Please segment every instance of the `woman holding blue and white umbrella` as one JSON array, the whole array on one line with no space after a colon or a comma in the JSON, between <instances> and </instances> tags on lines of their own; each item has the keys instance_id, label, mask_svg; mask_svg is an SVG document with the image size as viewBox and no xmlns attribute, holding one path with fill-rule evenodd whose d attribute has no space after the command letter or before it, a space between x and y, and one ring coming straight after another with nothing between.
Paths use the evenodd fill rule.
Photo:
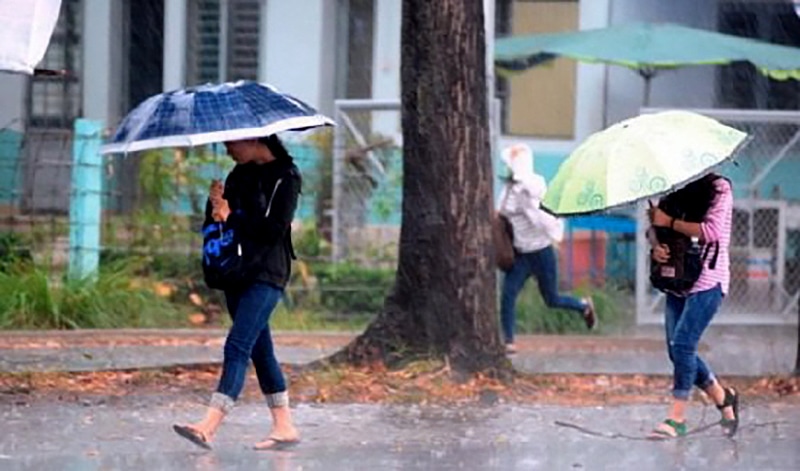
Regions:
<instances>
[{"instance_id":1,"label":"woman holding blue and white umbrella","mask_svg":"<svg viewBox=\"0 0 800 471\"><path fill-rule=\"evenodd\" d=\"M291 226L301 187L300 173L276 133L333 124L329 118L320 115L308 105L269 86L244 81L233 84L209 85L157 95L145 101L124 120L105 152L133 151L162 147L201 145L216 142L224 142L227 152L236 164L223 185L219 181L212 182L206 210L204 256L204 274L210 287L223 290L233 323L225 343L222 373L217 389L212 395L204 419L193 424L172 426L177 433L197 445L207 449L224 418L233 408L243 388L248 364L252 360L273 421L273 427L267 438L255 445L255 449L276 449L299 443L299 434L292 420L286 383L275 355L268 321L289 279L293 251L291 243ZM209 240L213 232L219 236Z\"/></svg>"},{"instance_id":2,"label":"woman holding blue and white umbrella","mask_svg":"<svg viewBox=\"0 0 800 471\"><path fill-rule=\"evenodd\" d=\"M224 286L227 307L234 322L226 339L222 374L217 389L212 395L204 420L194 424L173 426L178 434L203 447L208 447L223 419L232 409L242 390L249 362L253 361L261 389L273 419L273 429L267 439L255 445L255 449L268 449L294 444L300 439L292 421L286 384L274 351L268 321L282 294L289 277L292 254L290 227L297 204L301 183L299 171L278 138L273 135L266 138L225 142L228 153L237 164L227 178L224 187L217 180L212 184L207 207L205 228L217 221L238 231L245 249L243 255L252 254L246 262L248 275Z\"/></svg>"}]
</instances>

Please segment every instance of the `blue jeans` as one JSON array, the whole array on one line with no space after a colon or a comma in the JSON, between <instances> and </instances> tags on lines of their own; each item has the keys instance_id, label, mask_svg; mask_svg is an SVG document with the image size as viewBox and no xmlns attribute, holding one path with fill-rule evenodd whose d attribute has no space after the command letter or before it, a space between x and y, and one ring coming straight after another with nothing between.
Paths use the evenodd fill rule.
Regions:
<instances>
[{"instance_id":1,"label":"blue jeans","mask_svg":"<svg viewBox=\"0 0 800 471\"><path fill-rule=\"evenodd\" d=\"M665 325L668 353L674 368L674 379L673 396L677 399L688 400L693 385L705 390L715 381L714 376L707 364L699 357L697 350L702 335L718 310L723 297L721 287L717 287L683 297L668 294L666 300L666 310Z\"/></svg>"},{"instance_id":2,"label":"blue jeans","mask_svg":"<svg viewBox=\"0 0 800 471\"><path fill-rule=\"evenodd\" d=\"M252 359L262 393L268 395L286 391L285 380L275 355L268 322L270 316L283 294L283 290L267 283L257 282L241 291L229 290L225 292L227 306L233 322L224 347L223 369L217 391L235 401L240 394L243 388L249 361Z\"/></svg>"},{"instance_id":3,"label":"blue jeans","mask_svg":"<svg viewBox=\"0 0 800 471\"><path fill-rule=\"evenodd\" d=\"M559 308L583 313L587 307L585 303L573 297L560 295L558 291L558 276L555 250L551 245L538 251L516 254L513 267L506 273L503 281L501 301L501 321L505 343L512 343L514 339L515 317L515 305L518 296L528 278L532 276L536 277L541 295L546 305L551 308Z\"/></svg>"}]
</instances>

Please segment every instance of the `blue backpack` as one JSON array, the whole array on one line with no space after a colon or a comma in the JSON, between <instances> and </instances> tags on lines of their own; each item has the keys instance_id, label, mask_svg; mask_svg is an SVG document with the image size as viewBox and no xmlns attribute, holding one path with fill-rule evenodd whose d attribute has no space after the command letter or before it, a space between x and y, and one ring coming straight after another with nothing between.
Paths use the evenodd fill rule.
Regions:
<instances>
[{"instance_id":1,"label":"blue backpack","mask_svg":"<svg viewBox=\"0 0 800 471\"><path fill-rule=\"evenodd\" d=\"M249 262L253 260L254 254L247 253L250 248L249 244L245 244L236 228L223 222L216 221L204 226L202 231L204 240L203 245L202 265L205 283L209 288L223 290L233 286L241 286L250 281L251 275L249 268ZM282 181L282 177L276 183L268 202L264 218L269 216L273 199Z\"/></svg>"}]
</instances>

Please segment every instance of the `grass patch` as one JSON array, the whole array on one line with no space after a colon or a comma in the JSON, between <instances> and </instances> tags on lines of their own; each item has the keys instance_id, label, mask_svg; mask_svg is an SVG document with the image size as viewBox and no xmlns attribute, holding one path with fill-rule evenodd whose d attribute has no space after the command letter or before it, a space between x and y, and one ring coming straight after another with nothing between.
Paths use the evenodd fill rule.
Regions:
<instances>
[{"instance_id":1,"label":"grass patch","mask_svg":"<svg viewBox=\"0 0 800 471\"><path fill-rule=\"evenodd\" d=\"M570 334L587 333L585 324L581 316L572 311L557 309L552 309L546 306L539 292L535 282L528 282L518 298L516 309L516 328L518 333L543 334ZM631 295L621 290L611 287L599 289L581 287L570 293L562 292L579 297L591 296L594 302L599 321L599 333L612 333L623 329L632 321L631 310L628 305Z\"/></svg>"},{"instance_id":2,"label":"grass patch","mask_svg":"<svg viewBox=\"0 0 800 471\"><path fill-rule=\"evenodd\" d=\"M135 266L115 264L102 268L95 279L73 280L29 264L21 264L0 273L0 329L67 329L90 328L152 327L185 325L185 311L144 286L135 286L132 282Z\"/></svg>"},{"instance_id":3,"label":"grass patch","mask_svg":"<svg viewBox=\"0 0 800 471\"><path fill-rule=\"evenodd\" d=\"M347 332L360 331L364 330L374 316L366 314L358 315L334 316L326 312L318 310L298 308L289 308L281 302L270 317L270 328L274 331L326 331ZM227 315L225 323L226 327L230 325L230 319Z\"/></svg>"}]
</instances>

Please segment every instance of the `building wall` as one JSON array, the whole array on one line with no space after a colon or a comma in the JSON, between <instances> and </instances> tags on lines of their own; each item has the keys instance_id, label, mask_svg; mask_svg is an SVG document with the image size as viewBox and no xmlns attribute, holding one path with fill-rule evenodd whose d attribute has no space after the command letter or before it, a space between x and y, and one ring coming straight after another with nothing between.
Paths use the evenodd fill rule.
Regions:
<instances>
[{"instance_id":1,"label":"building wall","mask_svg":"<svg viewBox=\"0 0 800 471\"><path fill-rule=\"evenodd\" d=\"M511 99L507 102L508 110L507 119L508 133L516 135L534 135L542 137L560 139L572 139L574 135L574 128L576 109L576 62L564 57L542 66L533 68L509 78L510 95ZM559 1L535 2L518 2L513 3L511 24L513 35L538 34L571 31L578 28L579 14L579 3Z\"/></svg>"},{"instance_id":2,"label":"building wall","mask_svg":"<svg viewBox=\"0 0 800 471\"><path fill-rule=\"evenodd\" d=\"M716 30L716 20L717 0L671 0L667 2L660 0L611 0L609 25L618 25L634 22L666 22L679 23L685 26L712 30ZM685 67L674 71L661 71L652 81L650 105L654 107L713 107L715 91L715 68L706 66ZM607 94L608 92L605 125L636 115L643 104L644 88L644 80L635 72L623 67L608 66Z\"/></svg>"},{"instance_id":3,"label":"building wall","mask_svg":"<svg viewBox=\"0 0 800 471\"><path fill-rule=\"evenodd\" d=\"M266 41L260 45L266 48L266 63L262 65L259 78L307 102L321 111L329 113L332 109L332 91L335 85L333 79L335 75L329 59L335 52L336 43L333 30L328 23L335 17L336 2L325 0L306 0L301 2L294 0L271 0L266 2Z\"/></svg>"}]
</instances>

